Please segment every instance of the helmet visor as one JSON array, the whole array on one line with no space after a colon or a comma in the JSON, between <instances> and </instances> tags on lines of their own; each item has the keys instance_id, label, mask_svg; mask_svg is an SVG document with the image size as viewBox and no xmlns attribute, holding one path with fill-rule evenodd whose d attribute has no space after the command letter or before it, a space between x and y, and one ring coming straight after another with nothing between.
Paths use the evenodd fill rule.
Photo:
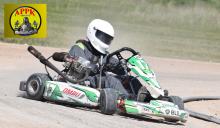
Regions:
<instances>
[{"instance_id":1,"label":"helmet visor","mask_svg":"<svg viewBox=\"0 0 220 128\"><path fill-rule=\"evenodd\" d=\"M113 40L113 37L99 30L97 30L95 36L104 43L108 45L110 45L112 40Z\"/></svg>"}]
</instances>

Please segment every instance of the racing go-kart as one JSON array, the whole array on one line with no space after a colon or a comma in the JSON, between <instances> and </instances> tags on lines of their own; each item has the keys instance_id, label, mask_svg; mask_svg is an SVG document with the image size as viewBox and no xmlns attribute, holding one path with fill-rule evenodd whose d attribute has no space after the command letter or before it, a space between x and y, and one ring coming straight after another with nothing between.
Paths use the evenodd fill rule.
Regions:
<instances>
[{"instance_id":1,"label":"racing go-kart","mask_svg":"<svg viewBox=\"0 0 220 128\"><path fill-rule=\"evenodd\" d=\"M47 74L39 73L32 74L26 81L20 81L20 91L26 91L28 98L35 100L47 100L57 102L62 102L77 105L89 107L99 107L101 112L101 113L110 115L115 113L116 111L123 113L136 115L141 116L152 116L163 117L167 121L176 122L180 121L182 122L186 122L189 115L188 112L184 111L184 104L181 98L177 96L168 96L168 91L162 89L157 81L154 72L150 68L148 64L144 61L136 51L130 48L125 47L118 50L106 56L106 60L104 64L101 56L100 67L100 80L98 88L91 88L87 79L90 73L91 69L90 62L82 58L73 58L71 62L66 62L64 65L65 69L61 71L50 62L49 58L45 58L42 54L33 47L29 45L28 51L33 55L40 60L40 62L54 71L59 75L52 78L46 69ZM109 88L101 88L101 81L102 73L107 69L112 67L108 63L113 56L116 56L119 61L117 66L120 66L126 72L122 77L126 79L127 77L131 76L131 72L137 76L132 79L138 79L141 83L142 86L139 89L137 94L134 90L134 84L131 79L128 85L131 87L129 92L133 94L133 98L125 98L119 94L116 90ZM54 60L61 61L63 57L60 53L56 53L52 56ZM125 51L132 53L131 57L126 59L122 57L121 52ZM61 57L57 55L61 55Z\"/></svg>"}]
</instances>

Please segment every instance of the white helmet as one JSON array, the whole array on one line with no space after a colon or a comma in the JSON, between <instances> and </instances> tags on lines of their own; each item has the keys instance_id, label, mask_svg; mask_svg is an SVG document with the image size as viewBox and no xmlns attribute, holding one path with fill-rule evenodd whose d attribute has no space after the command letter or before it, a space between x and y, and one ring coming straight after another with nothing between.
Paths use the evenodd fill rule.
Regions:
<instances>
[{"instance_id":1,"label":"white helmet","mask_svg":"<svg viewBox=\"0 0 220 128\"><path fill-rule=\"evenodd\" d=\"M92 21L91 21L88 27L87 32L87 37L91 43L94 48L98 51L103 54L106 54L109 47L114 37L114 30L112 26L109 22L108 22L100 19L96 19Z\"/></svg>"}]
</instances>

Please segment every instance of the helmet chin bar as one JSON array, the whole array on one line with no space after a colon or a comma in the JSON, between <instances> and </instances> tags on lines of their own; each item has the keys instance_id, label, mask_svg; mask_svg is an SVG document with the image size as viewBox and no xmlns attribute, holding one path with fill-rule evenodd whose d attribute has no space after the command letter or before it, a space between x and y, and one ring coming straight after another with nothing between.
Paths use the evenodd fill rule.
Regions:
<instances>
[{"instance_id":1,"label":"helmet chin bar","mask_svg":"<svg viewBox=\"0 0 220 128\"><path fill-rule=\"evenodd\" d=\"M93 47L98 51L103 54L106 54L109 47L109 45L107 45L98 40L92 40L94 41L90 41Z\"/></svg>"}]
</instances>

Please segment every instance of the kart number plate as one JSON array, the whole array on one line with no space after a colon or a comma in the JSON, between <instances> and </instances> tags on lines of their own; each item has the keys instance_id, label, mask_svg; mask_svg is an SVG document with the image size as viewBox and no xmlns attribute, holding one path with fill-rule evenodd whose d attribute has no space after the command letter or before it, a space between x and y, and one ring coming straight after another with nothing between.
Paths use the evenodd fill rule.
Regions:
<instances>
[{"instance_id":1,"label":"kart number plate","mask_svg":"<svg viewBox=\"0 0 220 128\"><path fill-rule=\"evenodd\" d=\"M180 115L178 110L170 109L166 109L165 112L167 115L174 115L179 116Z\"/></svg>"}]
</instances>

